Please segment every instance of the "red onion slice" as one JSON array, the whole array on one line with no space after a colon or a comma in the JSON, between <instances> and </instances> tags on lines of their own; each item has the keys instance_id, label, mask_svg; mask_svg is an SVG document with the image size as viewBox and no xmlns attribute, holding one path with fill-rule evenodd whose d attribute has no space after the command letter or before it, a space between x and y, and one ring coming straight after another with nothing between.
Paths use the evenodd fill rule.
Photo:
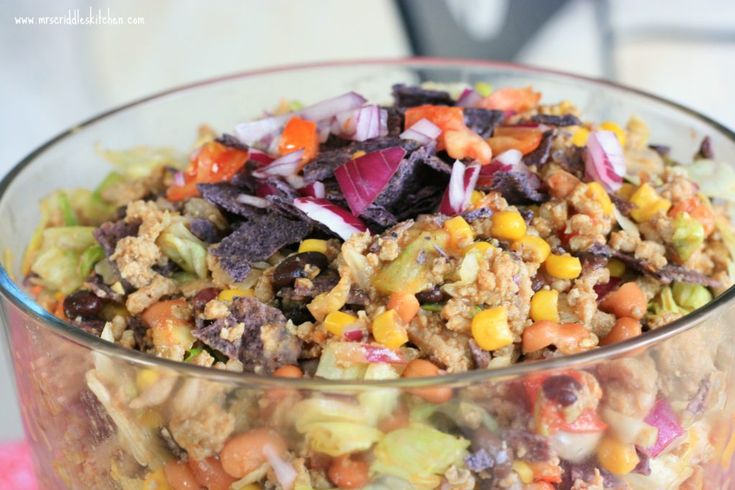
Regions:
<instances>
[{"instance_id":1,"label":"red onion slice","mask_svg":"<svg viewBox=\"0 0 735 490\"><path fill-rule=\"evenodd\" d=\"M267 165L274 161L275 159L266 153L260 151L250 147L249 152L249 159L259 163L261 165Z\"/></svg>"},{"instance_id":2,"label":"red onion slice","mask_svg":"<svg viewBox=\"0 0 735 490\"><path fill-rule=\"evenodd\" d=\"M623 150L615 134L610 131L592 131L589 136L584 157L586 174L590 178L600 182L606 190L613 192L617 190L622 186L623 178L625 171L625 164Z\"/></svg>"},{"instance_id":3,"label":"red onion slice","mask_svg":"<svg viewBox=\"0 0 735 490\"><path fill-rule=\"evenodd\" d=\"M260 208L265 208L270 205L269 201L261 197L254 196L245 194L241 194L237 196L236 200L241 203Z\"/></svg>"},{"instance_id":4,"label":"red onion slice","mask_svg":"<svg viewBox=\"0 0 735 490\"><path fill-rule=\"evenodd\" d=\"M289 153L273 161L269 164L260 168L251 174L257 178L264 178L270 176L281 176L286 177L296 175L299 169L299 165L304 152L304 150L299 150Z\"/></svg>"},{"instance_id":5,"label":"red onion slice","mask_svg":"<svg viewBox=\"0 0 735 490\"><path fill-rule=\"evenodd\" d=\"M334 121L331 126L332 132L344 138L356 141L361 141L387 135L387 111L383 110L378 105L367 105L367 106L337 114Z\"/></svg>"},{"instance_id":6,"label":"red onion slice","mask_svg":"<svg viewBox=\"0 0 735 490\"><path fill-rule=\"evenodd\" d=\"M445 215L452 216L459 214L466 210L469 206L471 195L475 188L479 177L481 168L476 164L465 166L461 161L456 160L452 168L449 184L444 194L440 207L440 212Z\"/></svg>"},{"instance_id":7,"label":"red onion slice","mask_svg":"<svg viewBox=\"0 0 735 490\"><path fill-rule=\"evenodd\" d=\"M302 197L294 200L293 204L298 209L303 212L310 218L326 226L344 240L348 240L352 234L366 231L368 229L361 220L355 217L348 211L336 205L325 199L312 197Z\"/></svg>"},{"instance_id":8,"label":"red onion slice","mask_svg":"<svg viewBox=\"0 0 735 490\"><path fill-rule=\"evenodd\" d=\"M685 432L667 400L659 397L656 401L650 413L645 417L644 421L648 424L658 429L658 434L656 442L650 447L645 448L645 452L652 457L656 457L677 438L681 436Z\"/></svg>"},{"instance_id":9,"label":"red onion slice","mask_svg":"<svg viewBox=\"0 0 735 490\"><path fill-rule=\"evenodd\" d=\"M405 363L406 361L400 354L386 347L368 344L362 346L364 358L367 362L374 363Z\"/></svg>"},{"instance_id":10,"label":"red onion slice","mask_svg":"<svg viewBox=\"0 0 735 490\"><path fill-rule=\"evenodd\" d=\"M398 168L406 152L402 147L393 147L370 153L358 158L349 160L334 171L335 177L354 216L359 216L380 194L386 187Z\"/></svg>"},{"instance_id":11,"label":"red onion slice","mask_svg":"<svg viewBox=\"0 0 735 490\"><path fill-rule=\"evenodd\" d=\"M354 109L362 106L367 100L360 95L352 91L342 95L321 101L296 112L304 118L315 121L320 121L334 116L340 113Z\"/></svg>"},{"instance_id":12,"label":"red onion slice","mask_svg":"<svg viewBox=\"0 0 735 490\"><path fill-rule=\"evenodd\" d=\"M326 194L326 190L324 184L318 181L316 181L303 186L300 190L301 195L319 198L325 198Z\"/></svg>"},{"instance_id":13,"label":"red onion slice","mask_svg":"<svg viewBox=\"0 0 735 490\"><path fill-rule=\"evenodd\" d=\"M263 454L273 470L275 476L282 488L291 490L298 475L292 464L279 455L276 449L270 444L265 444L262 450Z\"/></svg>"},{"instance_id":14,"label":"red onion slice","mask_svg":"<svg viewBox=\"0 0 735 490\"><path fill-rule=\"evenodd\" d=\"M478 92L471 88L465 88L457 100L456 105L462 107L477 107L483 98Z\"/></svg>"},{"instance_id":15,"label":"red onion slice","mask_svg":"<svg viewBox=\"0 0 735 490\"><path fill-rule=\"evenodd\" d=\"M179 187L183 187L186 184L185 179L184 173L181 171L176 171L173 178L175 186Z\"/></svg>"},{"instance_id":16,"label":"red onion slice","mask_svg":"<svg viewBox=\"0 0 735 490\"><path fill-rule=\"evenodd\" d=\"M441 133L441 129L430 121L428 119L422 118L415 123L400 134L400 139L409 139L414 140L423 145L428 144L436 140L436 139Z\"/></svg>"}]
</instances>

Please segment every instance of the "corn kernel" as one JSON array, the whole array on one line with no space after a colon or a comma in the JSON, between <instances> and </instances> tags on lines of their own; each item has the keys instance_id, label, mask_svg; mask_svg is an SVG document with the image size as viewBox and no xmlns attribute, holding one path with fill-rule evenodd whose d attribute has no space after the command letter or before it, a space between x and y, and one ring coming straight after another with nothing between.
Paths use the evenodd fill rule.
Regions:
<instances>
[{"instance_id":1,"label":"corn kernel","mask_svg":"<svg viewBox=\"0 0 735 490\"><path fill-rule=\"evenodd\" d=\"M530 313L531 318L535 321L541 321L545 320L555 322L559 322L558 301L559 292L555 290L540 290L534 294L531 300Z\"/></svg>"},{"instance_id":2,"label":"corn kernel","mask_svg":"<svg viewBox=\"0 0 735 490\"><path fill-rule=\"evenodd\" d=\"M611 277L615 277L617 278L622 277L625 272L626 268L625 264L621 261L617 259L610 259L607 264L608 269Z\"/></svg>"},{"instance_id":3,"label":"corn kernel","mask_svg":"<svg viewBox=\"0 0 735 490\"><path fill-rule=\"evenodd\" d=\"M493 89L492 84L485 82L477 82L474 86L475 91L482 97L486 97L490 95Z\"/></svg>"},{"instance_id":4,"label":"corn kernel","mask_svg":"<svg viewBox=\"0 0 735 490\"><path fill-rule=\"evenodd\" d=\"M140 392L144 391L149 388L157 382L159 378L159 373L152 369L140 369L136 374L136 386Z\"/></svg>"},{"instance_id":5,"label":"corn kernel","mask_svg":"<svg viewBox=\"0 0 735 490\"><path fill-rule=\"evenodd\" d=\"M502 348L513 343L513 336L509 327L506 308L500 307L494 307L482 311L478 313L473 317L471 325L472 336L480 348L490 351Z\"/></svg>"},{"instance_id":6,"label":"corn kernel","mask_svg":"<svg viewBox=\"0 0 735 490\"><path fill-rule=\"evenodd\" d=\"M171 487L169 485L164 472L163 469L158 469L148 474L145 479L142 486L143 490L170 490Z\"/></svg>"},{"instance_id":7,"label":"corn kernel","mask_svg":"<svg viewBox=\"0 0 735 490\"><path fill-rule=\"evenodd\" d=\"M341 336L347 326L351 325L357 322L358 318L353 315L339 311L334 311L327 315L324 320L324 325L327 331L336 336Z\"/></svg>"},{"instance_id":8,"label":"corn kernel","mask_svg":"<svg viewBox=\"0 0 735 490\"><path fill-rule=\"evenodd\" d=\"M164 420L161 414L156 410L152 409L148 409L143 412L138 418L139 422L144 426L152 429L160 427L164 424Z\"/></svg>"},{"instance_id":9,"label":"corn kernel","mask_svg":"<svg viewBox=\"0 0 735 490\"><path fill-rule=\"evenodd\" d=\"M584 127L578 127L572 134L571 140L573 145L578 147L582 147L586 146L588 138L590 133L588 129Z\"/></svg>"},{"instance_id":10,"label":"corn kernel","mask_svg":"<svg viewBox=\"0 0 735 490\"><path fill-rule=\"evenodd\" d=\"M580 275L582 268L581 262L579 259L568 254L561 255L551 254L545 262L545 268L547 273L556 278L561 279L575 279Z\"/></svg>"},{"instance_id":11,"label":"corn kernel","mask_svg":"<svg viewBox=\"0 0 735 490\"><path fill-rule=\"evenodd\" d=\"M229 302L233 301L236 297L252 297L254 293L252 289L223 289L218 295L218 300L225 302Z\"/></svg>"},{"instance_id":12,"label":"corn kernel","mask_svg":"<svg viewBox=\"0 0 735 490\"><path fill-rule=\"evenodd\" d=\"M507 240L517 240L522 238L526 233L527 227L524 219L518 211L501 211L496 213L492 217L492 221L491 234L498 239Z\"/></svg>"},{"instance_id":13,"label":"corn kernel","mask_svg":"<svg viewBox=\"0 0 735 490\"><path fill-rule=\"evenodd\" d=\"M395 311L393 310L387 310L376 317L372 323L372 334L376 341L391 349L395 349L403 345L408 342L408 338L405 327L401 324Z\"/></svg>"},{"instance_id":14,"label":"corn kernel","mask_svg":"<svg viewBox=\"0 0 735 490\"><path fill-rule=\"evenodd\" d=\"M470 201L472 209L473 208L477 207L485 196L484 192L479 191L475 190L473 192L472 190Z\"/></svg>"},{"instance_id":15,"label":"corn kernel","mask_svg":"<svg viewBox=\"0 0 735 490\"><path fill-rule=\"evenodd\" d=\"M600 463L603 467L612 473L618 475L624 475L630 473L637 465L639 461L635 448L632 444L625 444L609 436L605 436L600 442L597 448L597 456Z\"/></svg>"},{"instance_id":16,"label":"corn kernel","mask_svg":"<svg viewBox=\"0 0 735 490\"><path fill-rule=\"evenodd\" d=\"M529 484L533 482L533 471L529 464L522 460L514 460L512 463L512 468L519 476L521 482L525 484Z\"/></svg>"},{"instance_id":17,"label":"corn kernel","mask_svg":"<svg viewBox=\"0 0 735 490\"><path fill-rule=\"evenodd\" d=\"M593 200L600 204L602 208L604 214L608 215L612 215L613 211L613 204L609 196L603 187L600 183L595 181L587 184L587 195Z\"/></svg>"},{"instance_id":18,"label":"corn kernel","mask_svg":"<svg viewBox=\"0 0 735 490\"><path fill-rule=\"evenodd\" d=\"M467 250L466 253L477 253L480 255L485 255L489 251L495 248L493 245L488 242L482 241L473 243Z\"/></svg>"},{"instance_id":19,"label":"corn kernel","mask_svg":"<svg viewBox=\"0 0 735 490\"><path fill-rule=\"evenodd\" d=\"M316 252L326 254L327 250L327 244L326 240L316 239L306 239L301 242L299 246L298 253L311 252Z\"/></svg>"},{"instance_id":20,"label":"corn kernel","mask_svg":"<svg viewBox=\"0 0 735 490\"><path fill-rule=\"evenodd\" d=\"M530 262L541 263L545 261L551 252L551 247L545 240L540 237L533 235L527 235L522 238L513 242L512 247L513 250L519 252L524 260Z\"/></svg>"},{"instance_id":21,"label":"corn kernel","mask_svg":"<svg viewBox=\"0 0 735 490\"><path fill-rule=\"evenodd\" d=\"M636 207L630 212L631 216L639 223L646 222L659 213L665 214L671 206L671 202L659 196L653 187L649 183L644 183L634 192L630 198L630 202Z\"/></svg>"},{"instance_id":22,"label":"corn kernel","mask_svg":"<svg viewBox=\"0 0 735 490\"><path fill-rule=\"evenodd\" d=\"M635 185L626 182L622 184L619 190L618 188L617 195L624 200L629 200L630 198L637 189Z\"/></svg>"},{"instance_id":23,"label":"corn kernel","mask_svg":"<svg viewBox=\"0 0 735 490\"><path fill-rule=\"evenodd\" d=\"M616 136L620 142L621 146L625 146L626 142L626 134L624 130L616 123L611 121L605 121L600 125L600 129L613 132Z\"/></svg>"},{"instance_id":24,"label":"corn kernel","mask_svg":"<svg viewBox=\"0 0 735 490\"><path fill-rule=\"evenodd\" d=\"M461 249L470 244L474 238L474 233L470 225L460 216L456 216L444 222L444 229L450 234L450 242L454 248Z\"/></svg>"},{"instance_id":25,"label":"corn kernel","mask_svg":"<svg viewBox=\"0 0 735 490\"><path fill-rule=\"evenodd\" d=\"M356 159L366 155L366 152L362 150L358 150L352 154L352 159Z\"/></svg>"}]
</instances>

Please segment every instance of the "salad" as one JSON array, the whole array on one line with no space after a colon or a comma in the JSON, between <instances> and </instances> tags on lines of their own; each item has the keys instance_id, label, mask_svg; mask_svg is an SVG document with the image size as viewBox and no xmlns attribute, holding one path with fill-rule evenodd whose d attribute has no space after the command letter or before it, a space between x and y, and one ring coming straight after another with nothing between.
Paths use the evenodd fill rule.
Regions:
<instances>
[{"instance_id":1,"label":"salad","mask_svg":"<svg viewBox=\"0 0 735 490\"><path fill-rule=\"evenodd\" d=\"M94 189L59 190L41 201L42 219L23 259L24 287L44 308L86 332L130 349L200 366L266 376L336 380L389 380L495 368L584 352L644 335L705 305L734 282L735 240L728 207L733 170L717 162L708 137L688 163L673 160L666 146L652 143L647 123L634 115L627 122L587 121L570 101L547 104L533 88L394 85L392 105L379 105L351 92L308 106L287 100L260 119L242 123L224 135L202 125L188 159L171 149L140 147L122 151L99 150L115 169ZM520 382L457 388L440 385L406 390L378 389L350 397L276 389L256 395L203 388L150 369L129 376L99 362L86 375L88 389L109 415L110 437L118 437L125 452L110 467L110 476L121 488L293 489L700 488L716 425L705 415L722 409L715 394L721 375L712 346L695 331L666 343L669 350L610 361L594 368L528 375Z\"/></svg>"}]
</instances>

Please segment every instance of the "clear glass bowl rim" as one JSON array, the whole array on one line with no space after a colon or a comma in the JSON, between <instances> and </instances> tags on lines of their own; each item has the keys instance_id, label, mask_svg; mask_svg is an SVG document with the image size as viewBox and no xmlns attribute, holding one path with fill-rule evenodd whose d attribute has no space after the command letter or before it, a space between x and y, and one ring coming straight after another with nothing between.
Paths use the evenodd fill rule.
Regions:
<instances>
[{"instance_id":1,"label":"clear glass bowl rim","mask_svg":"<svg viewBox=\"0 0 735 490\"><path fill-rule=\"evenodd\" d=\"M15 283L4 266L0 263L0 293L22 311L57 334L85 348L140 366L171 370L185 376L201 377L213 381L261 389L277 386L314 390L363 390L380 387L410 388L437 385L466 385L489 381L498 381L537 372L568 369L626 355L659 344L667 339L697 326L732 302L735 295L735 285L729 288L707 305L665 326L628 341L572 355L540 361L516 364L502 368L479 370L430 377L375 381L347 381L316 379L290 379L226 371L160 358L105 341L56 317L42 308ZM269 74L319 68L380 66L454 68L496 68L520 73L556 76L602 87L614 88L643 97L654 103L665 105L709 125L735 143L735 133L720 123L692 109L662 97L641 90L605 80L555 70L505 62L452 58L426 57L400 57L301 63L245 71L182 85L141 98L101 113L67 129L35 149L12 168L0 182L0 201L4 197L18 175L38 157L61 141L71 137L86 127L117 113L175 93L180 93L223 82Z\"/></svg>"}]
</instances>

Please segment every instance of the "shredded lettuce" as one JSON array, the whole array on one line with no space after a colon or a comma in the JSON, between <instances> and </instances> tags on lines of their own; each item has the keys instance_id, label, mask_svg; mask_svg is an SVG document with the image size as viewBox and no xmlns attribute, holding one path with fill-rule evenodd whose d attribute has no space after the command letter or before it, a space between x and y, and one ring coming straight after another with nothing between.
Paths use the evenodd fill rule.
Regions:
<instances>
[{"instance_id":1,"label":"shredded lettuce","mask_svg":"<svg viewBox=\"0 0 735 490\"><path fill-rule=\"evenodd\" d=\"M698 221L685 212L678 214L673 223L673 227L672 244L678 257L683 261L687 261L691 257L693 253L700 249L704 242L705 238L705 233L703 225Z\"/></svg>"},{"instance_id":2,"label":"shredded lettuce","mask_svg":"<svg viewBox=\"0 0 735 490\"><path fill-rule=\"evenodd\" d=\"M395 388L377 388L375 389L366 391L359 394L358 399L370 422L374 424L380 420L392 414L396 409L398 405L400 396L400 391ZM384 363L372 363L367 368L364 375L364 380L377 380L396 379L400 377L400 373L391 365Z\"/></svg>"},{"instance_id":3,"label":"shredded lettuce","mask_svg":"<svg viewBox=\"0 0 735 490\"><path fill-rule=\"evenodd\" d=\"M58 227L45 229L41 234L39 249L29 269L39 276L43 284L47 289L67 294L78 288L86 277L81 266L82 256L86 250L97 244L92 232L93 228L89 227L71 226L73 227Z\"/></svg>"},{"instance_id":4,"label":"shredded lettuce","mask_svg":"<svg viewBox=\"0 0 735 490\"><path fill-rule=\"evenodd\" d=\"M123 176L129 178L139 178L148 176L156 167L165 166L181 169L186 166L186 162L179 159L174 151L168 148L153 148L145 146L139 146L130 149L118 151L97 148L98 153L106 160L116 167L117 172Z\"/></svg>"},{"instance_id":5,"label":"shredded lettuce","mask_svg":"<svg viewBox=\"0 0 735 490\"><path fill-rule=\"evenodd\" d=\"M692 311L703 306L712 300L712 293L704 286L697 284L677 282L672 285L672 295L675 302L683 308Z\"/></svg>"},{"instance_id":6,"label":"shredded lettuce","mask_svg":"<svg viewBox=\"0 0 735 490\"><path fill-rule=\"evenodd\" d=\"M162 252L178 265L186 272L194 274L200 278L206 278L208 270L206 262L207 252L205 244L190 232L182 221L176 221L165 229L161 234L156 242Z\"/></svg>"},{"instance_id":7,"label":"shredded lettuce","mask_svg":"<svg viewBox=\"0 0 735 490\"><path fill-rule=\"evenodd\" d=\"M104 250L98 243L87 248L80 256L79 269L82 277L87 277L91 272L95 265L101 260L105 258Z\"/></svg>"},{"instance_id":8,"label":"shredded lettuce","mask_svg":"<svg viewBox=\"0 0 735 490\"><path fill-rule=\"evenodd\" d=\"M341 455L367 450L382 438L383 432L373 427L360 423L338 422L319 422L308 424L303 431L306 440L312 450L335 457Z\"/></svg>"},{"instance_id":9,"label":"shredded lettuce","mask_svg":"<svg viewBox=\"0 0 735 490\"><path fill-rule=\"evenodd\" d=\"M700 192L710 197L716 197L730 201L735 200L735 170L728 164L707 159L700 159L689 165L681 166L687 173L689 178L699 186Z\"/></svg>"},{"instance_id":10,"label":"shredded lettuce","mask_svg":"<svg viewBox=\"0 0 735 490\"><path fill-rule=\"evenodd\" d=\"M374 450L375 459L371 467L371 473L379 475L388 475L400 478L410 482L416 489L432 489L438 487L441 482L441 476L451 465L461 465L465 456L469 441L465 439L441 432L427 425L413 423L409 426L387 433L377 445Z\"/></svg>"},{"instance_id":11,"label":"shredded lettuce","mask_svg":"<svg viewBox=\"0 0 735 490\"><path fill-rule=\"evenodd\" d=\"M341 343L337 342L331 342L323 349L315 375L316 377L335 380L354 380L361 379L364 375L367 365L360 363L347 364L338 360L336 353L339 348Z\"/></svg>"},{"instance_id":12,"label":"shredded lettuce","mask_svg":"<svg viewBox=\"0 0 735 490\"><path fill-rule=\"evenodd\" d=\"M661 291L654 301L651 303L650 308L653 316L658 317L667 314L684 315L688 313L688 311L677 304L674 298L671 287L665 286Z\"/></svg>"}]
</instances>

